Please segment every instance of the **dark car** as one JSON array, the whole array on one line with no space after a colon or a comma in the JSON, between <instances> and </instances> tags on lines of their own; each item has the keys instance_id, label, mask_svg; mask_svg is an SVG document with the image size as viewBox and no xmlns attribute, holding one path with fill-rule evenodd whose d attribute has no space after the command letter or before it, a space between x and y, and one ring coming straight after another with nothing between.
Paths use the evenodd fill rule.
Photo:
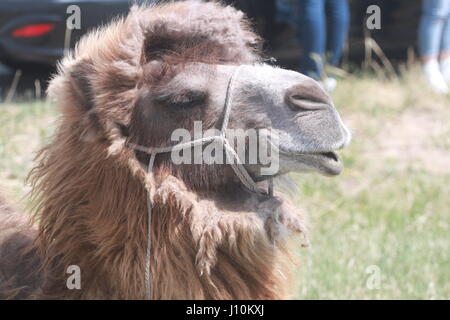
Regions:
<instances>
[{"instance_id":1,"label":"dark car","mask_svg":"<svg viewBox=\"0 0 450 320\"><path fill-rule=\"evenodd\" d=\"M77 0L73 1L65 0L0 0L0 62L13 67L22 67L27 64L52 66L63 56L65 47L73 47L74 43L85 33L91 29L110 21L114 16L126 14L133 3L139 3L144 1L129 0ZM67 32L66 21L75 12L67 9L73 5L79 6L81 29L71 29ZM153 1L144 2L148 3Z\"/></svg>"}]
</instances>

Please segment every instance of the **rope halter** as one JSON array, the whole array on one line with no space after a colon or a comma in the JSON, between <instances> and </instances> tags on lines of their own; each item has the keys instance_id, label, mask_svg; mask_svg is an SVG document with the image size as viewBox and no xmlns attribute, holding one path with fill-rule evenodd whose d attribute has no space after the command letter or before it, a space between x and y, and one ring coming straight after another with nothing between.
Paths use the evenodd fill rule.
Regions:
<instances>
[{"instance_id":1,"label":"rope halter","mask_svg":"<svg viewBox=\"0 0 450 320\"><path fill-rule=\"evenodd\" d=\"M204 137L205 138L190 141L185 143L181 143L173 146L158 148L146 147L130 143L127 145L135 150L149 154L150 158L147 170L147 174L152 174L156 155L170 153L175 151L179 151L210 143L218 143L222 144L225 150L227 159L234 172L246 189L253 193L273 196L273 183L271 178L269 181L269 191L262 190L253 179L245 168L236 152L231 145L226 136L226 132L229 123L233 102L233 96L236 80L240 72L244 66L242 65L236 68L228 82L224 106L224 115L220 135ZM152 294L152 290L150 278L150 261L152 248L151 243L152 204L149 189L148 192L147 200L148 216L148 240L146 256L145 279L146 294L148 299L151 299Z\"/></svg>"}]
</instances>

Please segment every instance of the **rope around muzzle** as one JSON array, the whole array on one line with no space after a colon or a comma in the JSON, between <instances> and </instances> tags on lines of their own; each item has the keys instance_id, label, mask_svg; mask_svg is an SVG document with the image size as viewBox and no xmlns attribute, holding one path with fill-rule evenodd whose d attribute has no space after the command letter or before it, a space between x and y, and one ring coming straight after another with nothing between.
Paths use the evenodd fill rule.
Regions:
<instances>
[{"instance_id":1,"label":"rope around muzzle","mask_svg":"<svg viewBox=\"0 0 450 320\"><path fill-rule=\"evenodd\" d=\"M238 66L229 79L224 106L224 110L223 121L220 135L207 137L168 147L156 148L146 147L130 143L127 145L137 151L141 151L150 155L147 171L148 175L153 174L153 169L156 155L169 153L183 150L210 143L221 143L225 149L227 159L234 172L246 189L253 193L273 196L273 180L269 179L269 187L267 192L257 185L243 165L238 155L229 142L226 136L226 132L229 123L233 102L233 96L236 80L240 72L244 66ZM146 298L150 300L152 296L152 286L150 277L151 269L151 261L150 263L152 248L151 234L152 212L152 204L150 190L147 190L147 207L148 219L147 242L146 260L144 277L145 281L146 294Z\"/></svg>"}]
</instances>

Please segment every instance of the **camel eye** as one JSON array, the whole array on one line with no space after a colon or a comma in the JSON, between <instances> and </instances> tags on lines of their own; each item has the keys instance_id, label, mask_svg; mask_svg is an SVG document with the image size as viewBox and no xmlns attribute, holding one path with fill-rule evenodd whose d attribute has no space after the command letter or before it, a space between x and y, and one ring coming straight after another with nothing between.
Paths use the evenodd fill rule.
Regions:
<instances>
[{"instance_id":1,"label":"camel eye","mask_svg":"<svg viewBox=\"0 0 450 320\"><path fill-rule=\"evenodd\" d=\"M202 105L204 105L207 99L207 93L199 91L187 91L180 94L172 96L167 102L171 107L179 109L184 109L193 108Z\"/></svg>"}]
</instances>

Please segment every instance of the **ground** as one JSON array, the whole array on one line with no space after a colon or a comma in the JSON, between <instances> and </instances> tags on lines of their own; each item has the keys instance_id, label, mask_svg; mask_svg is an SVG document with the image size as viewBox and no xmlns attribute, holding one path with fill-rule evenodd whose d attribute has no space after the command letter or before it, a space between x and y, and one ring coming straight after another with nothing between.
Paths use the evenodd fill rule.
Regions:
<instances>
[{"instance_id":1,"label":"ground","mask_svg":"<svg viewBox=\"0 0 450 320\"><path fill-rule=\"evenodd\" d=\"M299 243L293 243L300 260L293 297L300 299L450 299L450 98L432 94L421 80L417 70L409 70L398 80L389 80L371 75L356 75L340 80L338 89L333 95L336 106L345 122L353 129L354 141L342 154L346 165L344 173L335 179L315 175L292 175L299 187L289 191L299 206L304 208L309 217L311 248L302 250ZM15 198L23 209L26 205L24 180L32 164L33 155L49 138L55 126L57 112L48 101L16 104L0 104L0 186Z\"/></svg>"}]
</instances>

